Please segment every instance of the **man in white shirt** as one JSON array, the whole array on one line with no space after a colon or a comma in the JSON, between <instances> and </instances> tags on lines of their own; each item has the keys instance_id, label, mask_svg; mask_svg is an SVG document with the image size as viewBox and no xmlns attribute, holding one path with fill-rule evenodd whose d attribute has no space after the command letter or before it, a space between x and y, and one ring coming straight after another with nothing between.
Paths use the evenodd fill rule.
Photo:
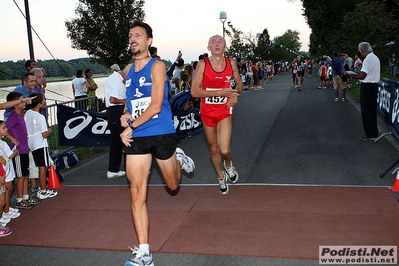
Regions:
<instances>
[{"instance_id":1,"label":"man in white shirt","mask_svg":"<svg viewBox=\"0 0 399 266\"><path fill-rule=\"evenodd\" d=\"M361 55L365 58L363 62L361 72L358 74L349 74L349 76L353 77L360 80L360 99L361 111L363 126L366 135L360 138L363 140L374 140L378 137L377 118L377 106L378 84L380 80L380 61L378 57L373 53L373 50L370 44L366 42L361 42L358 46L359 51Z\"/></svg>"},{"instance_id":2,"label":"man in white shirt","mask_svg":"<svg viewBox=\"0 0 399 266\"><path fill-rule=\"evenodd\" d=\"M115 64L111 66L112 73L107 79L104 85L104 89L105 101L107 109L106 113L109 127L111 134L111 141L109 153L109 164L107 174L107 179L113 179L117 177L125 176L125 171L120 171L120 166L122 162L123 150L123 144L121 140L120 135L124 129L121 125L120 118L124 111L126 99L126 90L123 81L124 78L119 66Z\"/></svg>"}]
</instances>

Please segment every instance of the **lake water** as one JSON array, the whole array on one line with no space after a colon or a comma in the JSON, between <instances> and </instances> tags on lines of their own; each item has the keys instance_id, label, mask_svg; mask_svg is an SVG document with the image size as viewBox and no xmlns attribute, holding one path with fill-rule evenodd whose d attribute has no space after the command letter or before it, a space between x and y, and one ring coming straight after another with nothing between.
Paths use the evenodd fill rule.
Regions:
<instances>
[{"instance_id":1,"label":"lake water","mask_svg":"<svg viewBox=\"0 0 399 266\"><path fill-rule=\"evenodd\" d=\"M69 101L74 99L72 88L72 81L65 81L61 82L56 82L48 83L46 90L47 104L49 105L53 104L57 101L58 103L61 102ZM96 90L96 94L98 98L104 98L104 84L107 77L102 77L100 78L94 78L94 81L98 84L98 89ZM15 86L11 87L0 88L0 102L6 102L6 97L8 93L14 90ZM3 115L5 110L0 110L0 120L4 119Z\"/></svg>"}]
</instances>

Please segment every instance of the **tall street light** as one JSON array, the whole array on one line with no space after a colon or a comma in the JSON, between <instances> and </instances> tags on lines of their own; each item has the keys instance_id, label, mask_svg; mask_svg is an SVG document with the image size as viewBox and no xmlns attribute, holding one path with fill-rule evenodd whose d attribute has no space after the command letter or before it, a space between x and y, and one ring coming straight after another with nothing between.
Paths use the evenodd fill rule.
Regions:
<instances>
[{"instance_id":1,"label":"tall street light","mask_svg":"<svg viewBox=\"0 0 399 266\"><path fill-rule=\"evenodd\" d=\"M224 24L227 19L227 15L226 12L222 11L219 16L221 23L222 21L223 27L223 38L225 38L225 29Z\"/></svg>"},{"instance_id":2,"label":"tall street light","mask_svg":"<svg viewBox=\"0 0 399 266\"><path fill-rule=\"evenodd\" d=\"M257 40L257 52L258 56L257 54L258 58L259 59L260 59L259 46L259 39L261 35L262 34L258 33L256 34Z\"/></svg>"}]
</instances>

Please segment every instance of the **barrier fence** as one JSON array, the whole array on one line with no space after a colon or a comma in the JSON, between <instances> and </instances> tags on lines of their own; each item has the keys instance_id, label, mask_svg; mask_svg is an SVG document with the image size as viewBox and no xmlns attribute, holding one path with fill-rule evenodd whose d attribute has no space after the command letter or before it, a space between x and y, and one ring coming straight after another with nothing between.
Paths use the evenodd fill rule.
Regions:
<instances>
[{"instance_id":1,"label":"barrier fence","mask_svg":"<svg viewBox=\"0 0 399 266\"><path fill-rule=\"evenodd\" d=\"M90 106L93 112L97 112L99 113L106 109L103 100L94 96L62 102L57 102L54 104L48 105L46 106L47 112L47 119L49 127L53 130L52 135L48 138L49 148L52 157L64 151L72 148L74 146L61 146L59 140L60 129L58 125L58 121L57 114L58 105L61 105L75 108L76 107L86 106Z\"/></svg>"}]
</instances>

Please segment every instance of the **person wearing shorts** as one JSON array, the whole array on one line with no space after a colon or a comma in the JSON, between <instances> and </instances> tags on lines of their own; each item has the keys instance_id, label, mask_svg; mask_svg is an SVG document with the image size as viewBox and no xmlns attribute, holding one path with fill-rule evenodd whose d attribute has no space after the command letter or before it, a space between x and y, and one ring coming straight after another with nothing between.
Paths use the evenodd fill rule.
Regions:
<instances>
[{"instance_id":1,"label":"person wearing shorts","mask_svg":"<svg viewBox=\"0 0 399 266\"><path fill-rule=\"evenodd\" d=\"M47 139L53 131L48 126L45 117L39 111L45 106L43 95L40 93L34 93L30 95L35 98L32 100L31 109L28 110L25 115L25 120L28 136L28 145L34 159L36 165L39 169L39 183L40 187L37 193L37 196L40 200L55 197L58 193L52 190L46 189L46 175L51 161Z\"/></svg>"},{"instance_id":2,"label":"person wearing shorts","mask_svg":"<svg viewBox=\"0 0 399 266\"><path fill-rule=\"evenodd\" d=\"M125 265L154 265L149 245L149 220L147 206L147 185L153 156L158 165L167 188L174 194L178 191L182 169L189 173L193 172L195 168L193 160L184 153L182 149L177 147L177 137L173 122L171 109L168 98L168 88L165 64L156 58L149 57L149 49L153 41L152 29L149 25L141 21L137 21L132 24L129 33L129 40L130 48L134 58L134 63L127 66L124 71L126 75L125 85L126 89L126 102L127 110L121 117L121 126L125 128L121 134L126 156L126 175L130 183L131 202L133 222L139 244L139 247L132 249L133 257L125 262Z\"/></svg>"},{"instance_id":3,"label":"person wearing shorts","mask_svg":"<svg viewBox=\"0 0 399 266\"><path fill-rule=\"evenodd\" d=\"M31 209L35 205L40 204L41 200L34 197L30 197L28 187L28 177L30 173L28 137L25 120L23 114L26 106L26 102L20 101L20 103L14 106L6 122L9 133L6 137L10 142L10 148L16 147L20 154L13 158L13 163L17 178L17 188L16 209ZM18 99L21 100L24 94L17 92L11 92L6 96L7 102L14 101Z\"/></svg>"},{"instance_id":4,"label":"person wearing shorts","mask_svg":"<svg viewBox=\"0 0 399 266\"><path fill-rule=\"evenodd\" d=\"M210 155L212 164L217 174L219 185L219 194L226 195L229 190L227 182L236 183L238 180L238 174L232 162L232 153L230 148L230 144L232 132L232 118L234 107L243 88L238 69L235 62L224 56L226 45L225 39L219 35L215 35L210 38L208 44L208 49L211 53L210 57L203 60L198 63L196 75L193 80L191 93L194 98L201 98L201 102L200 113L204 128L204 132L210 148ZM235 89L231 88L230 81L233 76L236 83ZM224 160L222 167L221 156Z\"/></svg>"}]
</instances>

